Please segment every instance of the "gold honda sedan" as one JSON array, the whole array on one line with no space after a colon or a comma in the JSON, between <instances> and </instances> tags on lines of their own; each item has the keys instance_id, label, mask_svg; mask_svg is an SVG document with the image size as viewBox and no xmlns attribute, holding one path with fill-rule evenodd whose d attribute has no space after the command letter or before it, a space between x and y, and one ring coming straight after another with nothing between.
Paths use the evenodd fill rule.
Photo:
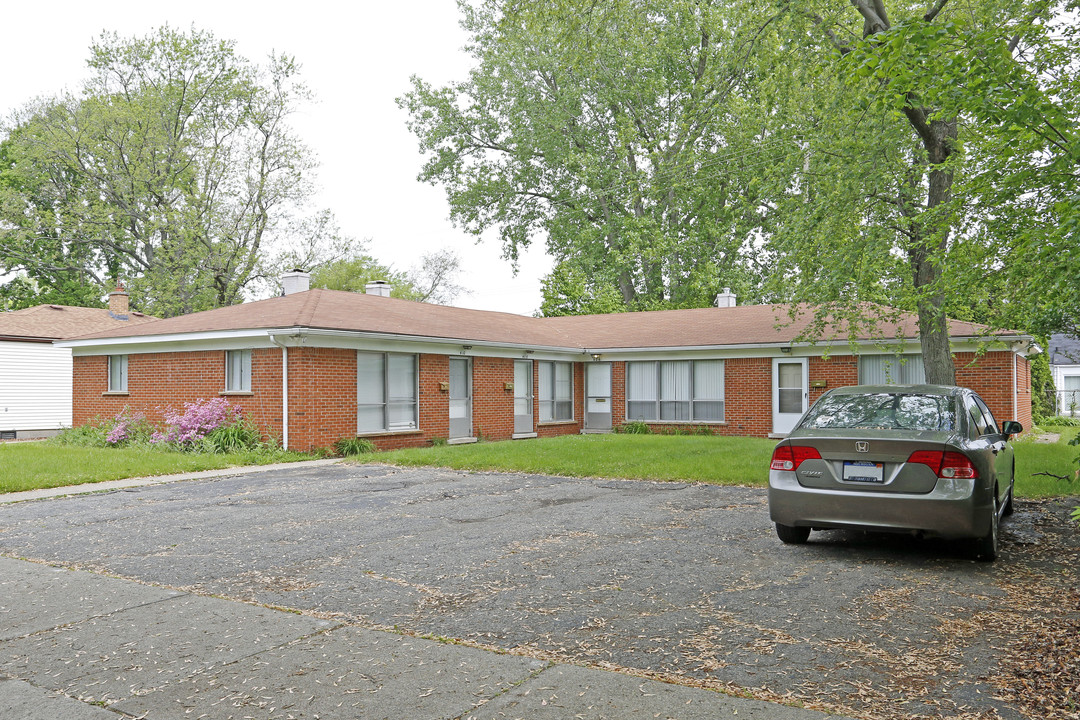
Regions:
<instances>
[{"instance_id":1,"label":"gold honda sedan","mask_svg":"<svg viewBox=\"0 0 1080 720\"><path fill-rule=\"evenodd\" d=\"M998 424L982 399L970 389L948 386L920 385L904 386L850 386L832 390L816 401L788 436L773 449L769 485L769 510L779 538L786 543L806 543L811 530L853 528L950 538L973 538L976 557L989 561L997 558L999 518L1012 513L1015 466L1011 437L1023 431L1019 422L1008 420Z\"/></svg>"}]
</instances>

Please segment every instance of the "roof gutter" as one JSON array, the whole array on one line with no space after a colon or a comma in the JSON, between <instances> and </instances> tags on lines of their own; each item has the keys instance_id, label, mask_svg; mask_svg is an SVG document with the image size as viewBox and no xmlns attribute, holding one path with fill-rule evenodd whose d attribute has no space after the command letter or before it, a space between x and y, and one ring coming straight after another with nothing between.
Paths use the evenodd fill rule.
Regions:
<instances>
[{"instance_id":1,"label":"roof gutter","mask_svg":"<svg viewBox=\"0 0 1080 720\"><path fill-rule=\"evenodd\" d=\"M277 339L277 336L271 331L268 335L271 342L281 348L282 354L282 446L284 450L289 450L289 389L288 366L288 347Z\"/></svg>"}]
</instances>

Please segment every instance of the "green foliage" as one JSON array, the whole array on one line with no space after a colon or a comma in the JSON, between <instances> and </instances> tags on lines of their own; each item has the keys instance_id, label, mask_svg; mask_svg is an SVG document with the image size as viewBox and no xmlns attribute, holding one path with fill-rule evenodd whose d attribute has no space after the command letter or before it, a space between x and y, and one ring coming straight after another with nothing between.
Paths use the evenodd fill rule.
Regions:
<instances>
[{"instance_id":1,"label":"green foliage","mask_svg":"<svg viewBox=\"0 0 1080 720\"><path fill-rule=\"evenodd\" d=\"M0 151L0 273L20 272L26 279L5 291L17 305L51 300L96 305L117 279L125 281L134 306L162 317L236 303L256 281L275 270L274 243L288 240L290 256L317 257L333 239L326 213L309 218L301 213L312 192L313 157L288 128L287 118L309 95L297 79L298 66L287 56L272 56L264 67L238 56L233 43L193 29L188 34L165 26L144 38L127 39L106 32L91 45L88 65L92 73L79 92L37 101L15 114Z\"/></svg>"},{"instance_id":2,"label":"green foliage","mask_svg":"<svg viewBox=\"0 0 1080 720\"><path fill-rule=\"evenodd\" d=\"M407 273L395 271L391 267L380 264L376 259L368 255L358 255L330 262L313 269L311 273L311 287L363 293L367 284L372 281L383 280L391 284L391 296L411 300L421 300L421 294L409 277Z\"/></svg>"},{"instance_id":3,"label":"green foliage","mask_svg":"<svg viewBox=\"0 0 1080 720\"><path fill-rule=\"evenodd\" d=\"M262 442L261 431L251 422L242 418L228 424L215 428L197 442L193 448L196 452L204 452L228 454L259 450L267 446Z\"/></svg>"},{"instance_id":4,"label":"green foliage","mask_svg":"<svg viewBox=\"0 0 1080 720\"><path fill-rule=\"evenodd\" d=\"M372 453L376 451L376 447L372 441L366 438L350 437L342 437L335 441L333 445L334 452L340 456L349 457Z\"/></svg>"},{"instance_id":5,"label":"green foliage","mask_svg":"<svg viewBox=\"0 0 1080 720\"><path fill-rule=\"evenodd\" d=\"M642 421L631 421L615 426L615 432L622 434L643 435L653 434L652 428L646 423Z\"/></svg>"},{"instance_id":6,"label":"green foliage","mask_svg":"<svg viewBox=\"0 0 1080 720\"><path fill-rule=\"evenodd\" d=\"M95 419L83 425L63 429L51 440L57 444L81 447L107 447L106 436L112 428L99 418Z\"/></svg>"},{"instance_id":7,"label":"green foliage","mask_svg":"<svg viewBox=\"0 0 1080 720\"><path fill-rule=\"evenodd\" d=\"M415 77L412 90L399 101L427 159L419 178L445 187L453 219L472 233L498 230L506 257L513 260L536 238L543 238L557 268L545 282L544 314L707 306L724 285L738 287L741 277L755 278L757 254L748 237L761 226L755 187L760 169L782 150L782 143L760 142L761 121L770 113L767 105L747 101L744 91L757 73L747 65L746 49L761 30L752 14L688 0L658 2L565 0L540 3L486 0L459 3L475 63L468 79L437 88Z\"/></svg>"}]
</instances>

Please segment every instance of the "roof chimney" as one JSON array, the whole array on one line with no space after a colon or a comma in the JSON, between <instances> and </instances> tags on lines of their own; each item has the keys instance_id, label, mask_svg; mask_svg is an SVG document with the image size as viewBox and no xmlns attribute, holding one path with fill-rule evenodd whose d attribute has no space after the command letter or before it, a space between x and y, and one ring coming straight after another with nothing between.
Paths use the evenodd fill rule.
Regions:
<instances>
[{"instance_id":1,"label":"roof chimney","mask_svg":"<svg viewBox=\"0 0 1080 720\"><path fill-rule=\"evenodd\" d=\"M115 319L128 320L129 304L129 296L122 284L118 283L115 290L108 294L109 315Z\"/></svg>"},{"instance_id":2,"label":"roof chimney","mask_svg":"<svg viewBox=\"0 0 1080 720\"><path fill-rule=\"evenodd\" d=\"M716 297L716 307L721 308L732 307L736 307L736 295L731 292L730 288L725 287L723 293L718 294Z\"/></svg>"},{"instance_id":3,"label":"roof chimney","mask_svg":"<svg viewBox=\"0 0 1080 720\"><path fill-rule=\"evenodd\" d=\"M291 271L283 274L281 279L284 295L290 295L296 293L308 291L310 288L310 274L300 269L294 269Z\"/></svg>"},{"instance_id":4,"label":"roof chimney","mask_svg":"<svg viewBox=\"0 0 1080 720\"><path fill-rule=\"evenodd\" d=\"M375 295L383 297L390 297L392 288L391 284L384 280L373 280L375 281L368 282L365 287L365 294Z\"/></svg>"}]
</instances>

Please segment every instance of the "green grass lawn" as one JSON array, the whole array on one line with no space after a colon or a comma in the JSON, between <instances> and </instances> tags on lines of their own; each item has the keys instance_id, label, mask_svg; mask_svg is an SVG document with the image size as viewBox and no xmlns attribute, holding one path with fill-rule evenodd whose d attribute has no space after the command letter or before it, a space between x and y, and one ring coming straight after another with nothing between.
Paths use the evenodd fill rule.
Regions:
<instances>
[{"instance_id":1,"label":"green grass lawn","mask_svg":"<svg viewBox=\"0 0 1080 720\"><path fill-rule=\"evenodd\" d=\"M1068 446L1068 441L1080 432L1080 427L1044 427L1039 430L1044 433L1057 433L1061 438L1055 443L1036 442L1033 437L1023 437L1015 443L1016 475L1016 493L1018 497L1080 496L1080 481L1074 477L1078 467L1075 459L1080 453L1080 446ZM1047 473L1072 479L1065 480L1038 474Z\"/></svg>"},{"instance_id":2,"label":"green grass lawn","mask_svg":"<svg viewBox=\"0 0 1080 720\"><path fill-rule=\"evenodd\" d=\"M769 461L776 441L757 438L729 437L598 434L434 447L394 451L367 457L394 464L436 466L465 470L494 470L582 477L600 477L709 482L718 484L763 485L767 482Z\"/></svg>"},{"instance_id":3,"label":"green grass lawn","mask_svg":"<svg viewBox=\"0 0 1080 720\"><path fill-rule=\"evenodd\" d=\"M126 478L159 475L306 459L311 456L294 453L199 454L168 452L139 448L96 448L35 441L0 444L0 493L98 482Z\"/></svg>"},{"instance_id":4,"label":"green grass lawn","mask_svg":"<svg viewBox=\"0 0 1080 720\"><path fill-rule=\"evenodd\" d=\"M436 466L464 470L487 470L560 475L575 477L602 477L705 482L726 485L766 486L771 452L777 441L758 438L611 434L607 435L578 435L517 441L493 442L401 450L363 457L375 461L414 466ZM1080 495L1080 481L1068 482L1035 474L1042 472L1071 477L1077 466L1073 460L1080 452L1080 448L1066 445L1078 428L1043 428L1062 435L1057 443L1037 443L1027 439L1016 442L1017 497L1042 497Z\"/></svg>"}]
</instances>

